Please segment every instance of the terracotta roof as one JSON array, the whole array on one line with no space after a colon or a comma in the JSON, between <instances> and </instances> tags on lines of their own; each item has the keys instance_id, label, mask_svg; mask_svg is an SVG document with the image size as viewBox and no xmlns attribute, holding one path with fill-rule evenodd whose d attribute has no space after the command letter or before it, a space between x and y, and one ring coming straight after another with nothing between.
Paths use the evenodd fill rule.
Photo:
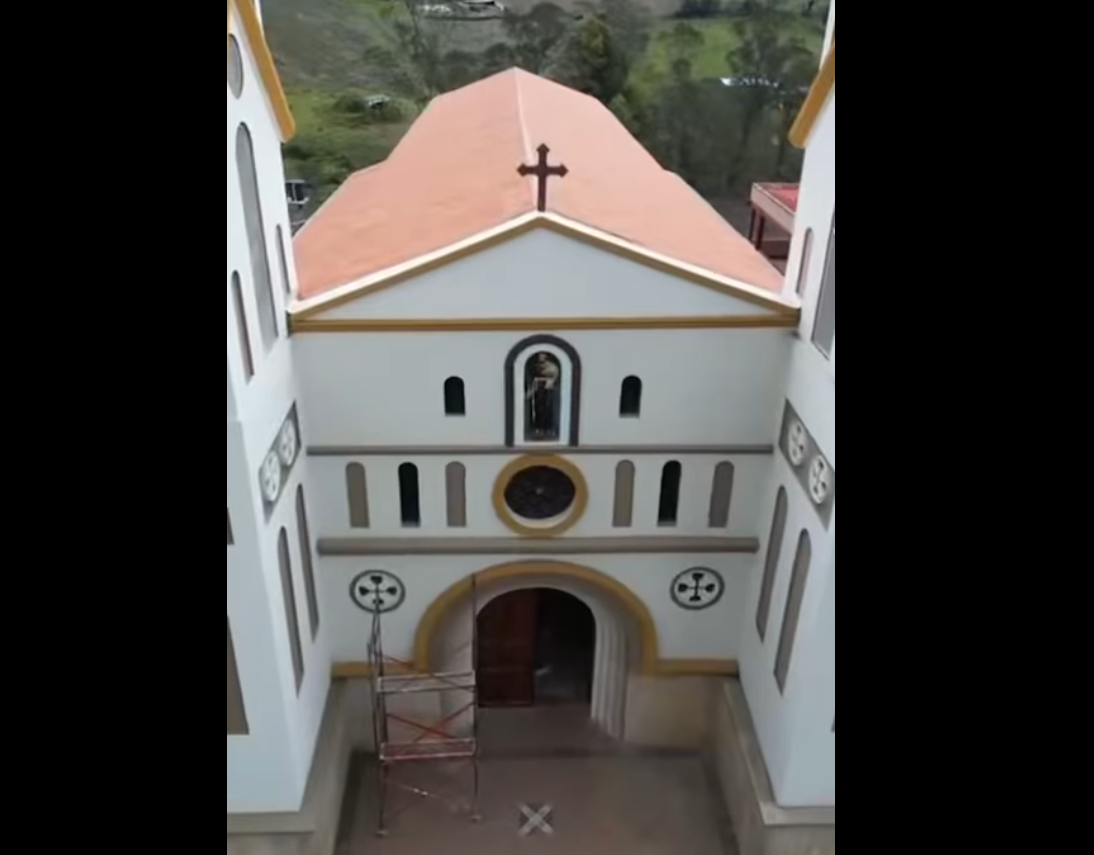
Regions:
<instances>
[{"instance_id":1,"label":"terracotta roof","mask_svg":"<svg viewBox=\"0 0 1094 855\"><path fill-rule=\"evenodd\" d=\"M796 213L798 210L800 199L800 185L764 185L774 197L790 210Z\"/></svg>"},{"instance_id":2,"label":"terracotta roof","mask_svg":"<svg viewBox=\"0 0 1094 855\"><path fill-rule=\"evenodd\" d=\"M384 164L351 177L303 229L295 240L301 299L308 300L345 285L441 250L537 210L537 182L517 174L520 163L535 163L535 148L544 143L551 147L551 164L565 163L570 175L550 182L549 211L674 260L772 292L782 292L783 276L683 181L663 168L596 99L522 71L510 70L438 98L424 112Z\"/></svg>"}]
</instances>

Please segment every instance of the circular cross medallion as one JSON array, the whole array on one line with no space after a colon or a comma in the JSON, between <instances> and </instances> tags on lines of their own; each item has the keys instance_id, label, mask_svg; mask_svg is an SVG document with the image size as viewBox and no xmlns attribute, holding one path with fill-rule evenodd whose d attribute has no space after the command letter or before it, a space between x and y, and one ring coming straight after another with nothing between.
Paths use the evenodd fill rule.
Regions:
<instances>
[{"instance_id":1,"label":"circular cross medallion","mask_svg":"<svg viewBox=\"0 0 1094 855\"><path fill-rule=\"evenodd\" d=\"M370 613L387 613L395 611L406 601L406 588L400 579L390 572L379 570L371 570L360 574L351 583L350 594L353 601L359 608Z\"/></svg>"},{"instance_id":2,"label":"circular cross medallion","mask_svg":"<svg viewBox=\"0 0 1094 855\"><path fill-rule=\"evenodd\" d=\"M706 568L693 568L681 574L673 581L671 594L674 602L682 608L695 611L708 609L720 602L725 593L725 581L722 575L714 570Z\"/></svg>"},{"instance_id":3,"label":"circular cross medallion","mask_svg":"<svg viewBox=\"0 0 1094 855\"><path fill-rule=\"evenodd\" d=\"M276 502L280 494L281 489L282 469L277 453L271 452L266 458L260 471L260 481L263 496L267 503L272 504Z\"/></svg>"},{"instance_id":4,"label":"circular cross medallion","mask_svg":"<svg viewBox=\"0 0 1094 855\"><path fill-rule=\"evenodd\" d=\"M815 504L819 506L824 505L832 493L832 473L830 465L824 457L819 456L814 459L810 471L810 493Z\"/></svg>"},{"instance_id":5,"label":"circular cross medallion","mask_svg":"<svg viewBox=\"0 0 1094 855\"><path fill-rule=\"evenodd\" d=\"M794 424L791 428L788 435L788 451L790 459L794 466L801 466L805 461L808 451L809 440L808 439L808 432L803 423L799 421Z\"/></svg>"},{"instance_id":6,"label":"circular cross medallion","mask_svg":"<svg viewBox=\"0 0 1094 855\"><path fill-rule=\"evenodd\" d=\"M299 448L298 436L296 426L291 419L284 424L278 440L278 453L281 463L285 467L291 467L296 459Z\"/></svg>"}]
</instances>

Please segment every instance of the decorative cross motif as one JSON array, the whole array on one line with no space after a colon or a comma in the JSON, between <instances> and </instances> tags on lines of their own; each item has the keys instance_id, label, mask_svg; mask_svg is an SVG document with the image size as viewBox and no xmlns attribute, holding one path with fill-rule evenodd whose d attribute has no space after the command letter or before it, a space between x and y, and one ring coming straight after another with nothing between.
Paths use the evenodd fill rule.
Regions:
<instances>
[{"instance_id":1,"label":"decorative cross motif","mask_svg":"<svg viewBox=\"0 0 1094 855\"><path fill-rule=\"evenodd\" d=\"M529 837L537 832L549 837L554 835L554 810L552 805L521 805L519 816L520 829L519 836L523 838Z\"/></svg>"},{"instance_id":2,"label":"decorative cross motif","mask_svg":"<svg viewBox=\"0 0 1094 855\"><path fill-rule=\"evenodd\" d=\"M725 593L725 582L723 577L714 570L703 568L694 568L683 573L674 580L672 588L672 596L677 605L688 610L702 610L710 608L719 603Z\"/></svg>"},{"instance_id":3,"label":"decorative cross motif","mask_svg":"<svg viewBox=\"0 0 1094 855\"><path fill-rule=\"evenodd\" d=\"M519 174L524 177L533 176L538 177L538 211L547 212L548 196L548 181L550 177L556 177L564 178L570 173L566 165L552 166L548 165L550 150L547 145L543 143L537 150L540 157L536 166L521 165L518 170Z\"/></svg>"},{"instance_id":4,"label":"decorative cross motif","mask_svg":"<svg viewBox=\"0 0 1094 855\"><path fill-rule=\"evenodd\" d=\"M364 572L356 577L351 584L350 594L353 601L359 608L370 613L386 613L394 611L402 605L406 598L406 588L400 579L387 571L374 570Z\"/></svg>"}]
</instances>

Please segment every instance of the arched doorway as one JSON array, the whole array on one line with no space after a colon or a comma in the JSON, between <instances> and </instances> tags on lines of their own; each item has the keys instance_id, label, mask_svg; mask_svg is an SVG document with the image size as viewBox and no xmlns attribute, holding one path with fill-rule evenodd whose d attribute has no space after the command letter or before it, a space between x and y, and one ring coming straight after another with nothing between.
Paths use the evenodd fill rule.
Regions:
<instances>
[{"instance_id":1,"label":"arched doorway","mask_svg":"<svg viewBox=\"0 0 1094 855\"><path fill-rule=\"evenodd\" d=\"M480 705L485 708L563 706L592 706L597 637L596 618L591 608L571 593L551 588L533 588L509 592L491 601L478 615L478 672Z\"/></svg>"},{"instance_id":2,"label":"arched doorway","mask_svg":"<svg viewBox=\"0 0 1094 855\"><path fill-rule=\"evenodd\" d=\"M656 674L659 661L659 642L655 622L645 603L621 582L591 568L562 562L530 561L490 567L454 585L434 601L423 616L416 635L415 662L423 672L460 672L472 669L473 628L478 627L477 618L497 600L518 591L551 590L577 599L592 613L595 625L594 660L591 707L585 719L593 721L601 732L617 740L625 740L629 687L632 676Z\"/></svg>"}]
</instances>

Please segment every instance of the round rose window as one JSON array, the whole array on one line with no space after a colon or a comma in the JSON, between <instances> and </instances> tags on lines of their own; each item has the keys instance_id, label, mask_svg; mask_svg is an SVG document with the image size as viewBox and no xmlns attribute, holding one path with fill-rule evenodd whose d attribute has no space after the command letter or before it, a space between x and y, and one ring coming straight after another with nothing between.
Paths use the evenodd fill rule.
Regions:
<instances>
[{"instance_id":1,"label":"round rose window","mask_svg":"<svg viewBox=\"0 0 1094 855\"><path fill-rule=\"evenodd\" d=\"M577 498L577 487L571 477L561 470L547 466L536 466L521 471L514 475L505 491L506 504L515 515L530 521L541 522L557 518L567 513L573 506Z\"/></svg>"}]
</instances>

